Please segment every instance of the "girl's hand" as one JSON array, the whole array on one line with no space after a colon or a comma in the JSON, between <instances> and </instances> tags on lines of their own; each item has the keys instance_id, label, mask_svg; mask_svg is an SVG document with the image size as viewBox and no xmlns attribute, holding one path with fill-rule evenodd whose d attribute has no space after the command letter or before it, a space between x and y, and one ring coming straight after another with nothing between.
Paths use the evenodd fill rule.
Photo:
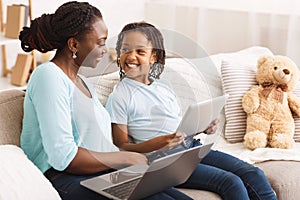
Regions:
<instances>
[{"instance_id":1,"label":"girl's hand","mask_svg":"<svg viewBox=\"0 0 300 200\"><path fill-rule=\"evenodd\" d=\"M218 123L220 122L218 121L220 120L216 119L212 121L206 130L204 130L204 133L208 134L212 134L216 132Z\"/></svg>"},{"instance_id":2,"label":"girl's hand","mask_svg":"<svg viewBox=\"0 0 300 200\"><path fill-rule=\"evenodd\" d=\"M186 136L186 134L179 132L175 132L175 133L163 136L160 136L164 143L165 143L164 147L163 147L159 150L166 151L164 150L169 150L182 143Z\"/></svg>"}]
</instances>

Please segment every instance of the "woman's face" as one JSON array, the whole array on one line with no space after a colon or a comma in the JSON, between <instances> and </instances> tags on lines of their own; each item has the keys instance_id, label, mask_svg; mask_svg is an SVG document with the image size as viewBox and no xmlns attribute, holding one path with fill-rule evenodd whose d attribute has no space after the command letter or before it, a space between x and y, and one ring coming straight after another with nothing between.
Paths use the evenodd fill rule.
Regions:
<instances>
[{"instance_id":1,"label":"woman's face","mask_svg":"<svg viewBox=\"0 0 300 200\"><path fill-rule=\"evenodd\" d=\"M152 53L152 44L147 38L145 34L137 31L130 31L125 34L121 45L120 54L120 63L121 67L125 72L126 76L140 82L148 84L149 83L148 76L150 68L150 64L152 64L156 61L156 57L154 53Z\"/></svg>"},{"instance_id":2,"label":"woman's face","mask_svg":"<svg viewBox=\"0 0 300 200\"><path fill-rule=\"evenodd\" d=\"M78 50L77 55L79 60L80 58L82 63L81 65L84 66L91 67L95 68L100 60L101 60L104 54L107 50L105 44L107 38L108 32L108 30L103 20L99 18L98 19L92 26L93 30L87 33L82 41L80 41Z\"/></svg>"}]
</instances>

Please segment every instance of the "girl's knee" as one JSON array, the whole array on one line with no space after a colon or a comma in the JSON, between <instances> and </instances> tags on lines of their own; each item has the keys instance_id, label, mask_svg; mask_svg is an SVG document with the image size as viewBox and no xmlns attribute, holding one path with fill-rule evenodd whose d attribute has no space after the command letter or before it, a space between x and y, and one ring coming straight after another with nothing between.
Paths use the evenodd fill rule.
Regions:
<instances>
[{"instance_id":1,"label":"girl's knee","mask_svg":"<svg viewBox=\"0 0 300 200\"><path fill-rule=\"evenodd\" d=\"M240 199L244 200L249 199L248 196L247 190L241 178L231 173L228 173L224 180L224 184L220 185L221 188L219 189L222 191L220 195L221 195L222 199Z\"/></svg>"},{"instance_id":2,"label":"girl's knee","mask_svg":"<svg viewBox=\"0 0 300 200\"><path fill-rule=\"evenodd\" d=\"M258 180L256 181L261 180L267 180L267 179L263 171L262 169L261 171L261 169L257 167L253 167L252 169L248 171L248 173L247 177L250 177L253 179ZM246 178L248 179L250 178Z\"/></svg>"},{"instance_id":3,"label":"girl's knee","mask_svg":"<svg viewBox=\"0 0 300 200\"><path fill-rule=\"evenodd\" d=\"M228 186L229 184L232 187L237 187L235 188L244 187L244 185L242 179L238 176L232 173L228 173L227 177L226 175L226 180L225 180Z\"/></svg>"}]
</instances>

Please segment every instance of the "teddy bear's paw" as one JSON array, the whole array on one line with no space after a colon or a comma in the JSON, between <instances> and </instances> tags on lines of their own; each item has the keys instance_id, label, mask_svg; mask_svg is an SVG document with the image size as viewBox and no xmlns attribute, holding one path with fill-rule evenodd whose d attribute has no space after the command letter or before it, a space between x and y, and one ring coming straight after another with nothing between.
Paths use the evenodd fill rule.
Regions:
<instances>
[{"instance_id":1,"label":"teddy bear's paw","mask_svg":"<svg viewBox=\"0 0 300 200\"><path fill-rule=\"evenodd\" d=\"M250 114L255 112L258 109L259 105L259 99L257 98L253 98L256 96L252 94L250 95L245 95L242 100L242 105L245 112Z\"/></svg>"},{"instance_id":2,"label":"teddy bear's paw","mask_svg":"<svg viewBox=\"0 0 300 200\"><path fill-rule=\"evenodd\" d=\"M273 136L270 142L270 147L274 148L289 149L294 147L295 143L294 139L289 135L285 134L277 134Z\"/></svg>"},{"instance_id":3,"label":"teddy bear's paw","mask_svg":"<svg viewBox=\"0 0 300 200\"><path fill-rule=\"evenodd\" d=\"M267 138L266 134L262 132L257 130L258 131L253 131L245 134L244 139L244 140L243 144L248 148L252 150L256 149L257 148L261 148L266 147L267 143Z\"/></svg>"}]
</instances>

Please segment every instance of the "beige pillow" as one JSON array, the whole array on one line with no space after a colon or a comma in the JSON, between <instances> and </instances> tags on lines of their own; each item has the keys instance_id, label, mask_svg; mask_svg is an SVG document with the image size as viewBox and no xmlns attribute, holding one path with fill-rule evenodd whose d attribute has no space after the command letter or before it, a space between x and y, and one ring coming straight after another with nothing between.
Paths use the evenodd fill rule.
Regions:
<instances>
[{"instance_id":1,"label":"beige pillow","mask_svg":"<svg viewBox=\"0 0 300 200\"><path fill-rule=\"evenodd\" d=\"M258 84L255 79L256 69L256 65L238 64L233 64L227 61L222 61L221 72L223 87L224 92L229 94L229 98L225 107L225 112L226 120L224 136L227 141L234 143L243 141L243 138L246 131L246 114L242 107L242 98L245 92L249 90L251 86ZM300 141L300 119L294 116L295 122L295 133L294 138L296 141ZM300 85L299 83L293 92L300 97Z\"/></svg>"},{"instance_id":2,"label":"beige pillow","mask_svg":"<svg viewBox=\"0 0 300 200\"><path fill-rule=\"evenodd\" d=\"M87 78L89 82L93 85L98 98L102 105L105 106L105 105L107 101L108 97L113 90L114 86L119 82L119 71L103 75L91 77Z\"/></svg>"},{"instance_id":3,"label":"beige pillow","mask_svg":"<svg viewBox=\"0 0 300 200\"><path fill-rule=\"evenodd\" d=\"M188 105L211 98L213 94L210 90L209 84L206 80L202 72L199 71L197 66L190 62L190 60L182 58L171 58L166 60L165 69L161 76L161 79L165 79L170 82L176 94L179 103L183 113L187 109Z\"/></svg>"}]
</instances>

